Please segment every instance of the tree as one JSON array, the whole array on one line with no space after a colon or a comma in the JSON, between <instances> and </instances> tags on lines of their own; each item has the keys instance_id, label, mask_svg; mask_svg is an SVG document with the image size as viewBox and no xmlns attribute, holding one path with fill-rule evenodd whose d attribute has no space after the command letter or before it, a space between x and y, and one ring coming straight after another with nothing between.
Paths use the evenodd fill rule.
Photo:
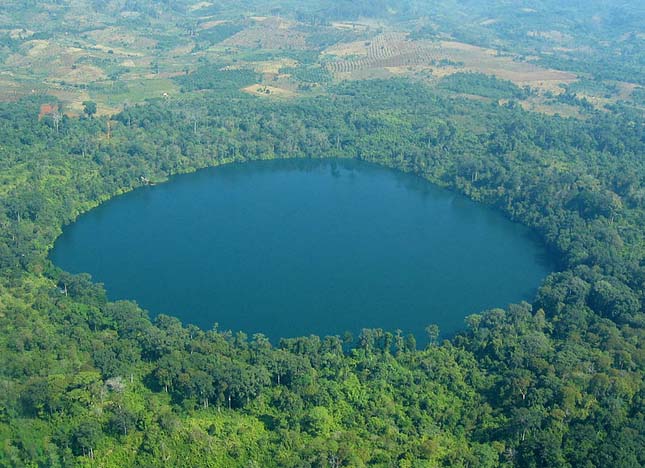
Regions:
<instances>
[{"instance_id":1,"label":"tree","mask_svg":"<svg viewBox=\"0 0 645 468\"><path fill-rule=\"evenodd\" d=\"M100 440L102 433L101 428L98 422L91 420L81 423L74 431L72 435L72 449L74 454L79 455L88 456L93 459L94 457L94 449Z\"/></svg>"},{"instance_id":2,"label":"tree","mask_svg":"<svg viewBox=\"0 0 645 468\"><path fill-rule=\"evenodd\" d=\"M427 338L430 345L435 345L437 342L440 332L438 325L434 324L430 324L432 325L428 325L425 329Z\"/></svg>"},{"instance_id":3,"label":"tree","mask_svg":"<svg viewBox=\"0 0 645 468\"><path fill-rule=\"evenodd\" d=\"M519 408L513 408L511 414L511 422L514 432L518 435L521 442L525 441L527 435L539 428L542 417L538 409L521 407Z\"/></svg>"},{"instance_id":4,"label":"tree","mask_svg":"<svg viewBox=\"0 0 645 468\"><path fill-rule=\"evenodd\" d=\"M206 112L204 108L200 106L196 105L191 105L185 112L186 118L192 125L193 134L197 136L198 127L198 123L203 119L206 114Z\"/></svg>"},{"instance_id":5,"label":"tree","mask_svg":"<svg viewBox=\"0 0 645 468\"><path fill-rule=\"evenodd\" d=\"M114 434L121 434L125 436L127 435L129 430L133 427L136 421L136 415L123 405L116 403L109 418L109 427Z\"/></svg>"},{"instance_id":6,"label":"tree","mask_svg":"<svg viewBox=\"0 0 645 468\"><path fill-rule=\"evenodd\" d=\"M57 133L59 132L59 128L60 124L63 119L63 115L60 111L56 110L55 110L52 115L52 120L54 124L55 129Z\"/></svg>"},{"instance_id":7,"label":"tree","mask_svg":"<svg viewBox=\"0 0 645 468\"><path fill-rule=\"evenodd\" d=\"M96 114L97 110L97 106L96 102L92 101L85 101L81 104L83 104L83 110L86 115L90 118L91 118Z\"/></svg>"},{"instance_id":8,"label":"tree","mask_svg":"<svg viewBox=\"0 0 645 468\"><path fill-rule=\"evenodd\" d=\"M639 300L629 287L617 281L600 280L593 284L589 300L593 309L604 316L609 317L618 321L625 321L631 318L641 310Z\"/></svg>"},{"instance_id":9,"label":"tree","mask_svg":"<svg viewBox=\"0 0 645 468\"><path fill-rule=\"evenodd\" d=\"M417 343L415 336L411 333L410 333L406 335L405 340L405 348L408 352L412 352L416 351Z\"/></svg>"},{"instance_id":10,"label":"tree","mask_svg":"<svg viewBox=\"0 0 645 468\"><path fill-rule=\"evenodd\" d=\"M309 410L303 419L303 426L306 431L315 436L328 436L332 429L333 423L333 419L326 407L316 406Z\"/></svg>"}]
</instances>

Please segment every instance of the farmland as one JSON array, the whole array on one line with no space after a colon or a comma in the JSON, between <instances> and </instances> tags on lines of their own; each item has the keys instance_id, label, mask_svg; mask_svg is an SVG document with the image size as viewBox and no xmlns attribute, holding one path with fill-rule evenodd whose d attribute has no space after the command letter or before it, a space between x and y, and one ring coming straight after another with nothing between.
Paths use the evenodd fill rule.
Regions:
<instances>
[{"instance_id":1,"label":"farmland","mask_svg":"<svg viewBox=\"0 0 645 468\"><path fill-rule=\"evenodd\" d=\"M574 103L556 98L568 89L593 107L602 109L621 101L640 106L631 96L641 85L629 81L629 75L622 80L596 80L587 73L545 65L555 63L554 57L572 55L572 34L555 29L543 30L540 23L526 32L526 41L552 44L546 56L508 50L501 35L497 45L482 41L473 44L456 26L422 18L413 22L363 17L352 20L322 21L316 16L278 11L239 15L217 8L210 2L187 3L185 9L172 12L121 11L115 18L112 11L89 15L80 0L67 6L44 3L40 14L23 17L8 8L0 18L0 38L4 37L0 51L0 100L10 101L29 94L47 94L57 97L70 115L79 114L84 101L91 99L98 102L98 114L110 114L126 105L181 92L174 78L193 73L206 63L220 66L254 70L261 75L257 86L276 91L258 94L264 97L294 97L303 93L324 93L326 86L345 81L395 77L407 77L436 87L444 78L457 73L483 73L534 91L520 103L527 109L548 114L582 115L585 111ZM504 17L478 19L474 28L499 29ZM44 28L40 24L46 17L55 19ZM248 84L240 84L238 91L248 93ZM569 87L578 82L588 83L585 87ZM607 93L605 88L614 86L617 92ZM33 25L39 26L40 33L35 35ZM588 53L589 45L577 48Z\"/></svg>"},{"instance_id":2,"label":"farmland","mask_svg":"<svg viewBox=\"0 0 645 468\"><path fill-rule=\"evenodd\" d=\"M412 73L426 70L440 78L459 71L482 72L515 82L520 85L528 85L538 89L558 92L561 85L571 83L577 79L575 74L562 71L546 69L531 63L518 61L513 56L500 54L495 50L483 48L454 41L409 41L404 33L385 33L377 36L371 41L356 42L351 44L340 44L326 50L325 54L342 58L328 62L326 67L340 78L351 79L354 73L365 70L398 69L404 68Z\"/></svg>"}]
</instances>

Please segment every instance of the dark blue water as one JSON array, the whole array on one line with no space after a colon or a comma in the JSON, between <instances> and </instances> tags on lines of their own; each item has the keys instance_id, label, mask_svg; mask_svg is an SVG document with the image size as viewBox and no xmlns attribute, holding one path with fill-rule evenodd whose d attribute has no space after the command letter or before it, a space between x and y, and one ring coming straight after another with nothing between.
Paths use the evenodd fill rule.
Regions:
<instances>
[{"instance_id":1,"label":"dark blue water","mask_svg":"<svg viewBox=\"0 0 645 468\"><path fill-rule=\"evenodd\" d=\"M89 272L96 281L104 283L111 299L133 299L153 314L166 313L209 330L216 321L220 328L264 333L272 339L311 334L328 335L375 327L414 333L421 339L425 325L437 323L445 334L461 328L466 315L530 298L551 267L544 250L522 226L509 222L501 214L410 175L358 161L334 160L280 160L233 164L173 178L168 184L143 188L114 199L80 217L78 221L64 230L50 255L55 264L70 272Z\"/></svg>"}]
</instances>

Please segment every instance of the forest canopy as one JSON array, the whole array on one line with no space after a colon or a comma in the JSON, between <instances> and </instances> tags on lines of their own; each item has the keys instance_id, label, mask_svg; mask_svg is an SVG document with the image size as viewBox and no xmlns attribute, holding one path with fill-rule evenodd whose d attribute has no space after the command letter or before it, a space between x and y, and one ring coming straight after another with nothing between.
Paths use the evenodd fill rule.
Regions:
<instances>
[{"instance_id":1,"label":"forest canopy","mask_svg":"<svg viewBox=\"0 0 645 468\"><path fill-rule=\"evenodd\" d=\"M156 0L7 1L0 9L0 466L113 466L422 467L426 466L645 467L645 139L642 13L640 2L533 2L521 9L516 2L397 2L309 2L252 0L243 4ZM270 342L265 335L187 325L169 315L151 316L133 301L110 301L103 286L87 275L64 272L49 261L48 252L64 227L89 210L118 195L179 174L228 163L266 158L355 158L413 174L493 208L531 229L559 262L530 301L469 315L461 331L448 339L430 322L424 342L399 330L364 329L355 336L306 336Z\"/></svg>"},{"instance_id":2,"label":"forest canopy","mask_svg":"<svg viewBox=\"0 0 645 468\"><path fill-rule=\"evenodd\" d=\"M159 459L192 460L215 441L208 453L213 465L241 464L250 459L267 466L298 466L302 459L321 466L385 465L402 460L448 465L563 465L589 461L595 465L637 466L642 463L642 421L643 231L643 119L627 110L611 115L599 113L587 121L540 116L513 106L447 99L420 84L392 80L337 85L334 97L278 102L222 97L216 91L192 101L152 101L112 116L107 140L107 118L65 118L56 126L51 118L37 119L41 98L3 105L0 111L3 153L2 244L2 330L2 345L4 458L13 463L61 463L92 458L107 464L144 464ZM497 208L533 228L562 260L560 271L549 276L533 302L471 316L464 331L450 341L432 342L424 349L395 330L364 330L358 337L307 337L285 340L274 346L262 335L200 330L163 315L152 320L131 302L109 303L102 288L86 276L66 274L51 265L45 255L62 226L104 199L142 184L140 176L155 180L207 166L258 158L350 156L415 173Z\"/></svg>"}]
</instances>

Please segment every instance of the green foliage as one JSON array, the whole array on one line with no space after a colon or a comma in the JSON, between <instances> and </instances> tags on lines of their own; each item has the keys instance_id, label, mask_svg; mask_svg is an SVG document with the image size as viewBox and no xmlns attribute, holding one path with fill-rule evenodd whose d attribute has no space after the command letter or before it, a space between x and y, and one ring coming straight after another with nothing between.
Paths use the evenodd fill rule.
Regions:
<instances>
[{"instance_id":1,"label":"green foliage","mask_svg":"<svg viewBox=\"0 0 645 468\"><path fill-rule=\"evenodd\" d=\"M91 118L92 116L96 114L97 110L97 106L96 102L92 101L84 101L83 104L83 111L87 116Z\"/></svg>"},{"instance_id":2,"label":"green foliage","mask_svg":"<svg viewBox=\"0 0 645 468\"><path fill-rule=\"evenodd\" d=\"M132 106L111 118L111 137L106 138L107 118L63 118L57 130L49 118L38 119L40 105L53 99L33 97L0 106L0 401L1 464L15 465L185 466L639 466L645 464L643 430L644 222L643 115L625 108L594 113L582 121L529 113L516 106L447 98L420 84L400 79L330 85L332 95L291 101L244 99L209 91ZM427 327L433 345L417 351L415 339L387 330L363 330L359 337L298 337L269 343L264 336L196 329L165 315L151 320L135 303L108 301L104 290L85 275L71 275L51 266L45 255L64 224L109 198L142 185L141 176L155 180L213 165L259 158L352 156L416 174L496 208L533 229L561 261L560 270L546 278L532 305L524 303L471 315L463 332L439 344L437 328ZM198 75L209 88L208 72L230 73L209 65Z\"/></svg>"},{"instance_id":3,"label":"green foliage","mask_svg":"<svg viewBox=\"0 0 645 468\"><path fill-rule=\"evenodd\" d=\"M472 94L495 99L521 99L526 98L529 94L529 90L520 88L511 82L506 80L501 80L489 75L478 73L466 73L461 72L449 75L441 80L438 87L461 93Z\"/></svg>"},{"instance_id":4,"label":"green foliage","mask_svg":"<svg viewBox=\"0 0 645 468\"><path fill-rule=\"evenodd\" d=\"M304 66L302 67L284 67L279 70L280 73L288 74L299 81L305 83L329 83L333 78L326 68L319 66Z\"/></svg>"},{"instance_id":5,"label":"green foliage","mask_svg":"<svg viewBox=\"0 0 645 468\"><path fill-rule=\"evenodd\" d=\"M205 42L207 46L219 43L228 38L243 30L244 26L240 24L228 23L217 25L206 29L200 30L197 35L197 39L200 43Z\"/></svg>"},{"instance_id":6,"label":"green foliage","mask_svg":"<svg viewBox=\"0 0 645 468\"><path fill-rule=\"evenodd\" d=\"M618 89L616 85L610 84L602 81L581 79L567 86L567 92L574 94L583 94L608 98L615 96L618 92Z\"/></svg>"},{"instance_id":7,"label":"green foliage","mask_svg":"<svg viewBox=\"0 0 645 468\"><path fill-rule=\"evenodd\" d=\"M632 97L635 102L641 106L645 106L645 88L643 87L639 87L635 89L634 89L632 93Z\"/></svg>"},{"instance_id":8,"label":"green foliage","mask_svg":"<svg viewBox=\"0 0 645 468\"><path fill-rule=\"evenodd\" d=\"M259 75L252 70L243 68L230 68L220 64L207 64L199 67L193 72L187 75L177 77L175 80L181 87L182 92L186 92L207 89L216 91L221 94L227 94L232 95L237 94L240 89L252 84L257 83L259 79Z\"/></svg>"}]
</instances>

